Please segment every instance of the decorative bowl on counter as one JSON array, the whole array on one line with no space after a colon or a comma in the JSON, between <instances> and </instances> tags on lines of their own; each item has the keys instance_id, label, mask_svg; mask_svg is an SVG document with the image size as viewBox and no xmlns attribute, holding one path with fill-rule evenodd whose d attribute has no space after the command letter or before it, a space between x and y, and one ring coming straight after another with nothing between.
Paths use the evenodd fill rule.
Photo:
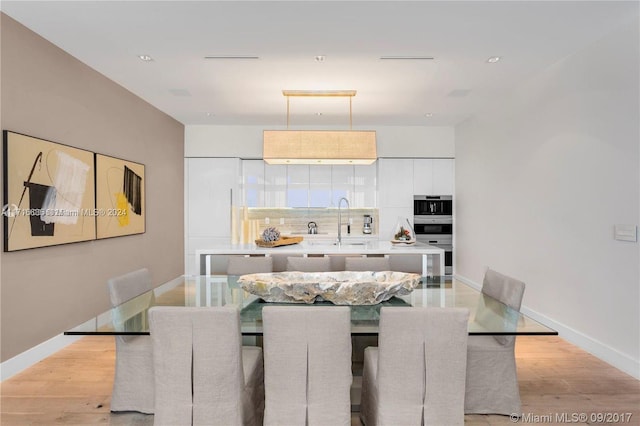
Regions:
<instances>
[{"instance_id":1,"label":"decorative bowl on counter","mask_svg":"<svg viewBox=\"0 0 640 426\"><path fill-rule=\"evenodd\" d=\"M407 295L419 284L421 277L417 274L389 271L376 272L364 271L342 271L340 272L287 272L250 274L241 276L238 281L244 290L259 297L267 302L292 303L304 303L311 304L317 301L328 301L338 305L374 305L387 300L396 295Z\"/></svg>"}]
</instances>

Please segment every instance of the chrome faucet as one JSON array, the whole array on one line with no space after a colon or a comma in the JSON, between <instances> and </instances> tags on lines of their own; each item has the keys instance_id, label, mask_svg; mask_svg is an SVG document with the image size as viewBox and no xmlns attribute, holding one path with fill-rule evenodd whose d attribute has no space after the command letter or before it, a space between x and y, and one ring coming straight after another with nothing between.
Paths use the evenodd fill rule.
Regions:
<instances>
[{"instance_id":1,"label":"chrome faucet","mask_svg":"<svg viewBox=\"0 0 640 426\"><path fill-rule=\"evenodd\" d=\"M351 220L350 215L350 207L348 199L344 197L341 197L338 202L338 235L337 244L341 246L342 240L342 227L345 223L342 222L342 210L341 208L343 200L346 204L348 215L348 220L346 224L348 227L348 233L350 233L349 230Z\"/></svg>"}]
</instances>

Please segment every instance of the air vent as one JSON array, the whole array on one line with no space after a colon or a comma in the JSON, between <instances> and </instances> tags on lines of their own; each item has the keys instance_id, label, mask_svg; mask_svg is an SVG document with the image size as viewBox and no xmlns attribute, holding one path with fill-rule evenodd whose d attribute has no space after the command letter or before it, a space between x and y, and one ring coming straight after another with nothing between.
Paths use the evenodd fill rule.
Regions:
<instances>
[{"instance_id":1,"label":"air vent","mask_svg":"<svg viewBox=\"0 0 640 426\"><path fill-rule=\"evenodd\" d=\"M381 56L380 59L383 60L435 60L435 58L434 57L426 56Z\"/></svg>"},{"instance_id":2,"label":"air vent","mask_svg":"<svg viewBox=\"0 0 640 426\"><path fill-rule=\"evenodd\" d=\"M205 56L204 59L211 60L217 60L215 59L224 60L254 60L261 59L257 56L243 55L212 55L210 56Z\"/></svg>"}]
</instances>

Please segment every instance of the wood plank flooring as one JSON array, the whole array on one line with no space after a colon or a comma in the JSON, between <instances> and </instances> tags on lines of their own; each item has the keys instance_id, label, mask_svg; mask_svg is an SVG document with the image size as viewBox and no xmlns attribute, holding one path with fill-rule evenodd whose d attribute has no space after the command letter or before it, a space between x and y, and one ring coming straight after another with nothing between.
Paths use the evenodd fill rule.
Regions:
<instances>
[{"instance_id":1,"label":"wood plank flooring","mask_svg":"<svg viewBox=\"0 0 640 426\"><path fill-rule=\"evenodd\" d=\"M92 425L101 424L124 425L153 425L153 416L135 413L111 414L109 408L115 353L114 338L105 336L86 337L2 383L0 387L0 422L1 426L42 425ZM523 412L532 416L550 416L553 421L546 421L546 417L522 419L518 423L564 424L555 420L555 413L631 413L631 417L625 424L640 425L640 382L557 337L551 336L532 337L525 336L517 338L516 353ZM467 415L464 422L468 425L494 425L513 424L508 417L491 415ZM573 424L607 424L607 422L589 422L573 422ZM354 414L351 425L359 425L358 416Z\"/></svg>"}]
</instances>

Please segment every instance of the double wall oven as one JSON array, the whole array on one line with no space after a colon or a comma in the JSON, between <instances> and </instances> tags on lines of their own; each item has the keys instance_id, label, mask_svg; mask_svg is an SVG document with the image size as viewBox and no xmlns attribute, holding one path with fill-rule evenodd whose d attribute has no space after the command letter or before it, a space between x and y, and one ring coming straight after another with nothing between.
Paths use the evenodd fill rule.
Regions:
<instances>
[{"instance_id":1,"label":"double wall oven","mask_svg":"<svg viewBox=\"0 0 640 426\"><path fill-rule=\"evenodd\" d=\"M452 204L452 196L422 195L414 195L414 228L417 241L436 246L445 250L445 274L450 276L453 272L453 227Z\"/></svg>"}]
</instances>

